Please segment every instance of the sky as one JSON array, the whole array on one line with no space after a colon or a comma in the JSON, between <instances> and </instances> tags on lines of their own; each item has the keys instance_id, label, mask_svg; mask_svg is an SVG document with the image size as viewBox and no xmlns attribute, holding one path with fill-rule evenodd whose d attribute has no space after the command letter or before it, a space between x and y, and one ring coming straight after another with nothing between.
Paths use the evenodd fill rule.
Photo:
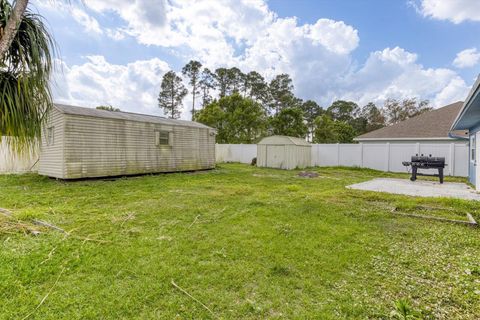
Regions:
<instances>
[{"instance_id":1,"label":"sky","mask_svg":"<svg viewBox=\"0 0 480 320\"><path fill-rule=\"evenodd\" d=\"M385 99L413 97L430 100L432 106L439 107L465 99L480 69L480 1L476 0L240 0L86 0L80 1L32 0L29 9L43 16L57 43L56 71L51 80L55 102L91 107L108 104L126 111L162 115L157 100L162 76L171 69L180 74L181 68L190 60L197 60L210 69L238 66L245 73L255 69L268 80L281 73L291 74L298 98L314 100L325 108L338 99L352 100L362 106L371 101L381 105ZM184 101L183 119L190 119L191 98L189 94Z\"/></svg>"}]
</instances>

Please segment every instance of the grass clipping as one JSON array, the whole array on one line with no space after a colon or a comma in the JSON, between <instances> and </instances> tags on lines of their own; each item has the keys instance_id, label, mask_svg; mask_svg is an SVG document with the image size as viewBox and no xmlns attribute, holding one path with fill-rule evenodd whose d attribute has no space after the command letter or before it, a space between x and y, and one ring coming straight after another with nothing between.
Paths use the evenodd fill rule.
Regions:
<instances>
[{"instance_id":1,"label":"grass clipping","mask_svg":"<svg viewBox=\"0 0 480 320\"><path fill-rule=\"evenodd\" d=\"M37 235L42 232L42 228L39 227L27 222L19 220L12 216L12 212L6 209L0 208L0 234L14 234L19 233Z\"/></svg>"}]
</instances>

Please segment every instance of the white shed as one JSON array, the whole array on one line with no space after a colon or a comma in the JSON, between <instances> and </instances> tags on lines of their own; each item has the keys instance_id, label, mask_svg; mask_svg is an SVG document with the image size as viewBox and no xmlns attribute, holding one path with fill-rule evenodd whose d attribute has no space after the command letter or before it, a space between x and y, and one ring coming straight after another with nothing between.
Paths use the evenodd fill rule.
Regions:
<instances>
[{"instance_id":1,"label":"white shed","mask_svg":"<svg viewBox=\"0 0 480 320\"><path fill-rule=\"evenodd\" d=\"M167 119L162 117L124 112L117 112L70 106L56 104L49 113L43 130L38 174L64 179L73 179L95 177L131 175L150 173L201 170L215 168L215 130L202 124L189 121Z\"/></svg>"},{"instance_id":2,"label":"white shed","mask_svg":"<svg viewBox=\"0 0 480 320\"><path fill-rule=\"evenodd\" d=\"M257 160L257 167L265 167L285 169L305 168L311 166L311 145L303 139L294 137L284 136L271 136L263 139L258 143Z\"/></svg>"}]
</instances>

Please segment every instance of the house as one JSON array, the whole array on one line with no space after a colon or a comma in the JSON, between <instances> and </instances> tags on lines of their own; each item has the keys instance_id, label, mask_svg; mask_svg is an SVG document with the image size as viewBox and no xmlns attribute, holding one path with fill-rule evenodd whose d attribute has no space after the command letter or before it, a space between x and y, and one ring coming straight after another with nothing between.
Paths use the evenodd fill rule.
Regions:
<instances>
[{"instance_id":1,"label":"house","mask_svg":"<svg viewBox=\"0 0 480 320\"><path fill-rule=\"evenodd\" d=\"M463 102L455 102L455 103L430 111L424 113L420 115L386 127L366 133L355 138L354 140L363 143L383 143L387 142L394 143L406 143L427 142L431 144L442 144L455 142L464 143L464 139L468 139L468 134L464 131L459 131L452 135L450 129L457 115L462 107Z\"/></svg>"},{"instance_id":2,"label":"house","mask_svg":"<svg viewBox=\"0 0 480 320\"><path fill-rule=\"evenodd\" d=\"M445 175L468 176L468 170L466 163L468 155L468 133L464 131L451 132L450 128L462 106L463 102L456 102L444 107L429 111L417 116L383 128L359 136L353 139L363 145L362 159L364 163L368 162L372 168L382 168L382 170L398 172L406 172L406 168L402 165L402 161L410 161L412 155L430 155L445 158ZM425 169L422 173L429 173Z\"/></svg>"},{"instance_id":3,"label":"house","mask_svg":"<svg viewBox=\"0 0 480 320\"><path fill-rule=\"evenodd\" d=\"M477 190L480 190L480 167L479 163L480 155L480 83L480 75L476 81L461 108L451 127L451 131L464 130L469 130L469 180L474 186L475 184Z\"/></svg>"},{"instance_id":4,"label":"house","mask_svg":"<svg viewBox=\"0 0 480 320\"><path fill-rule=\"evenodd\" d=\"M49 112L42 134L38 167L39 174L62 179L69 179L129 175L164 172L189 171L215 168L215 130L202 124L189 121L167 119L162 117L124 112L116 112L56 104Z\"/></svg>"},{"instance_id":5,"label":"house","mask_svg":"<svg viewBox=\"0 0 480 320\"><path fill-rule=\"evenodd\" d=\"M284 169L306 168L311 166L311 146L305 139L293 137L276 135L264 138L257 144L257 167L264 167Z\"/></svg>"}]
</instances>

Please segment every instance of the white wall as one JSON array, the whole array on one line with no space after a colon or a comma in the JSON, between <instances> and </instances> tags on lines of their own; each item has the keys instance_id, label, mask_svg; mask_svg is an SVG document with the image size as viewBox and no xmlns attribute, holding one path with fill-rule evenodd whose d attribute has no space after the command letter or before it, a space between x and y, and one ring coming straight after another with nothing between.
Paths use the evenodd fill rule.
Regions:
<instances>
[{"instance_id":1,"label":"white wall","mask_svg":"<svg viewBox=\"0 0 480 320\"><path fill-rule=\"evenodd\" d=\"M445 157L446 167L444 171L446 175L462 176L463 177L468 176L468 144L463 142L449 143L423 143L395 143L341 144L320 144L312 145L312 165L317 166L353 166L393 172L407 172L406 168L402 164L403 161L410 161L411 156L417 154L430 155L440 157ZM425 170L426 173L433 173L432 170Z\"/></svg>"},{"instance_id":2,"label":"white wall","mask_svg":"<svg viewBox=\"0 0 480 320\"><path fill-rule=\"evenodd\" d=\"M250 164L253 158L257 157L257 144L216 144L216 163L227 162L237 162Z\"/></svg>"},{"instance_id":3,"label":"white wall","mask_svg":"<svg viewBox=\"0 0 480 320\"><path fill-rule=\"evenodd\" d=\"M312 144L312 166L353 166L376 169L382 171L407 172L401 161L409 161L412 155L421 154L445 157L447 166L444 174L464 177L468 176L468 165L469 161L468 150L468 144L464 142L446 143L439 144L422 142L423 143L382 143L348 144ZM0 173L19 173L29 171L38 159L38 152L33 152L27 156L19 156L11 151L4 138L0 144ZM257 144L216 144L216 162L238 162L250 164L252 159L257 156ZM34 166L33 171L37 171Z\"/></svg>"},{"instance_id":4,"label":"white wall","mask_svg":"<svg viewBox=\"0 0 480 320\"><path fill-rule=\"evenodd\" d=\"M458 142L440 143L429 142L413 143L381 143L337 144L312 144L311 152L312 158L311 162L312 166L344 166L369 168L383 171L398 172L407 172L406 167L402 166L402 161L409 161L412 155L419 154L430 155L440 157L445 157L446 164L445 175L451 175L464 177L468 176L468 142ZM256 156L256 145L235 145L217 144L217 162L235 162L250 163L251 159ZM431 170L426 170L425 172L436 173Z\"/></svg>"},{"instance_id":5,"label":"white wall","mask_svg":"<svg viewBox=\"0 0 480 320\"><path fill-rule=\"evenodd\" d=\"M22 173L32 171L36 171L36 166L34 166L38 159L38 149L33 150L30 152L20 155L12 150L9 144L9 137L3 137L0 143L0 173Z\"/></svg>"}]
</instances>

